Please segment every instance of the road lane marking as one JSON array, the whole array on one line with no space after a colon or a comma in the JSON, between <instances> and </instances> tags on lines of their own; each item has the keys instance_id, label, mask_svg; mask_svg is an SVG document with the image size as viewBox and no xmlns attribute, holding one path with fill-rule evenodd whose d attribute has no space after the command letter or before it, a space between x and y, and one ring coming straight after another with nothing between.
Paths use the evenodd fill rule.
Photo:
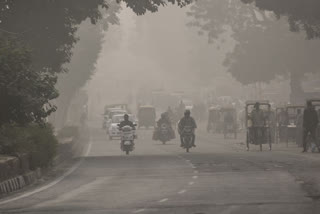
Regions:
<instances>
[{"instance_id":1,"label":"road lane marking","mask_svg":"<svg viewBox=\"0 0 320 214\"><path fill-rule=\"evenodd\" d=\"M198 176L194 176L191 178L196 179L198 178Z\"/></svg>"},{"instance_id":2,"label":"road lane marking","mask_svg":"<svg viewBox=\"0 0 320 214\"><path fill-rule=\"evenodd\" d=\"M140 213L145 211L145 209L141 209L133 211L133 213Z\"/></svg>"},{"instance_id":3,"label":"road lane marking","mask_svg":"<svg viewBox=\"0 0 320 214\"><path fill-rule=\"evenodd\" d=\"M190 162L190 160L186 159L187 162Z\"/></svg>"},{"instance_id":4,"label":"road lane marking","mask_svg":"<svg viewBox=\"0 0 320 214\"><path fill-rule=\"evenodd\" d=\"M221 212L218 214L229 214L236 210L238 207L239 206L231 206Z\"/></svg>"},{"instance_id":5,"label":"road lane marking","mask_svg":"<svg viewBox=\"0 0 320 214\"><path fill-rule=\"evenodd\" d=\"M93 181L87 184L83 185L78 188L74 189L73 190L59 196L55 199L46 201L34 206L34 207L38 208L40 207L44 207L48 206L52 204L58 204L64 202L77 196L85 192L86 192L94 187L99 185L103 183L107 180L111 178L109 177L100 177L98 178L97 178Z\"/></svg>"},{"instance_id":6,"label":"road lane marking","mask_svg":"<svg viewBox=\"0 0 320 214\"><path fill-rule=\"evenodd\" d=\"M189 185L193 185L195 183L193 182L189 182Z\"/></svg>"},{"instance_id":7,"label":"road lane marking","mask_svg":"<svg viewBox=\"0 0 320 214\"><path fill-rule=\"evenodd\" d=\"M163 198L165 199L162 199L158 202L161 203L168 201L168 198Z\"/></svg>"},{"instance_id":8,"label":"road lane marking","mask_svg":"<svg viewBox=\"0 0 320 214\"><path fill-rule=\"evenodd\" d=\"M179 190L178 194L183 194L187 191L184 189L180 191Z\"/></svg>"},{"instance_id":9,"label":"road lane marking","mask_svg":"<svg viewBox=\"0 0 320 214\"><path fill-rule=\"evenodd\" d=\"M81 165L84 160L82 157L77 163L66 172L60 177L48 184L32 191L28 192L16 197L2 201L0 201L0 205L6 204L20 199L25 198L30 196L48 189L62 181L64 179L71 174ZM91 140L85 153L85 158L90 152L92 144L92 143Z\"/></svg>"}]
</instances>

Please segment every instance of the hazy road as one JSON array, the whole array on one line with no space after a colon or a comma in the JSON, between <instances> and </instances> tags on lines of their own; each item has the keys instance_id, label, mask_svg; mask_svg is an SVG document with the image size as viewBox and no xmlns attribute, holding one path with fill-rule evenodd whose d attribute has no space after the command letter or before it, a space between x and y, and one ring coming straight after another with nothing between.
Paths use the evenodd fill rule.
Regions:
<instances>
[{"instance_id":1,"label":"hazy road","mask_svg":"<svg viewBox=\"0 0 320 214\"><path fill-rule=\"evenodd\" d=\"M126 214L130 213L187 214L224 214L235 213L239 214L276 213L300 214L305 213L320 213L320 206L317 188L317 178L320 178L320 154L301 154L294 151L283 149L259 152L257 148L247 152L233 140L224 140L219 136L198 133L197 147L188 154L178 146L177 140L165 145L151 141L151 130L140 130L136 150L128 156L121 152L117 140L109 141L100 127L92 127L90 129L91 134L86 153L75 165L68 174L53 185L46 184L35 189L42 188L39 192L8 203L3 203L4 199L0 203L0 213L64 213L68 214L89 213L95 213Z\"/></svg>"}]
</instances>

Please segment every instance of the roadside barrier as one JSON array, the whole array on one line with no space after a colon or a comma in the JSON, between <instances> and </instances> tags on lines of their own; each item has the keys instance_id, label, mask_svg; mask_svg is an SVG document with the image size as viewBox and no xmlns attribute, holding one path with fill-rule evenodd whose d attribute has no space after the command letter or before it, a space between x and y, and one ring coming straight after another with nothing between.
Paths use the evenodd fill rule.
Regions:
<instances>
[{"instance_id":1,"label":"roadside barrier","mask_svg":"<svg viewBox=\"0 0 320 214\"><path fill-rule=\"evenodd\" d=\"M0 183L0 196L2 196L21 189L28 185L30 185L36 182L41 176L41 171L39 168L38 170L29 172L23 175L17 176L13 178L6 180Z\"/></svg>"}]
</instances>

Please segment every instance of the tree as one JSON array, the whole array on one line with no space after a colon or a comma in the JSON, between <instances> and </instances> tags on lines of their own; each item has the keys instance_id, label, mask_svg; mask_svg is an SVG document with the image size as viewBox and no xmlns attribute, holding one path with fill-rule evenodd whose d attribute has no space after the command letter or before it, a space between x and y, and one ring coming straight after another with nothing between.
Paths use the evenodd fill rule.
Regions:
<instances>
[{"instance_id":1,"label":"tree","mask_svg":"<svg viewBox=\"0 0 320 214\"><path fill-rule=\"evenodd\" d=\"M276 20L274 16L260 11L253 5L243 4L239 1L226 1L222 2L214 1L203 1L195 3L191 10L190 15L196 19L191 25L198 27L200 31L207 33L210 42L215 41L217 43L225 31L229 29L232 36L236 43L234 50L227 54L226 59L224 64L232 75L239 81L244 84L248 84L258 82L267 82L273 79L277 76L285 76L291 78L291 84L292 98L297 97L301 97L303 93L301 86L301 79L305 73L312 72L317 72L316 68L320 65L316 57L318 54L319 42L315 41L307 41L298 34L290 33L283 19Z\"/></svg>"},{"instance_id":2,"label":"tree","mask_svg":"<svg viewBox=\"0 0 320 214\"><path fill-rule=\"evenodd\" d=\"M72 55L72 48L78 39L75 35L77 28L80 23L89 18L94 25L101 17L99 7L107 8L107 4L102 0L57 0L53 1L47 0L30 0L26 1L12 0L0 1L0 30L9 34L15 34L21 38L32 50L32 59L35 69L43 69L53 73L59 73L67 70L62 66L69 62Z\"/></svg>"},{"instance_id":3,"label":"tree","mask_svg":"<svg viewBox=\"0 0 320 214\"><path fill-rule=\"evenodd\" d=\"M288 21L290 25L292 31L297 32L301 30L305 31L308 39L320 38L320 1L316 0L280 0L282 1L276 0L241 0L242 2L247 3L254 3L256 7L262 10L271 11L275 13L279 17L284 16L288 17Z\"/></svg>"},{"instance_id":4,"label":"tree","mask_svg":"<svg viewBox=\"0 0 320 214\"><path fill-rule=\"evenodd\" d=\"M15 37L4 37L0 32L0 98L1 102L0 109L0 127L6 123L13 123L24 124L32 122L36 122L41 123L51 112L55 111L55 106L51 105L49 101L56 98L58 94L54 87L57 78L49 72L42 70L36 70L32 65L32 59L30 50Z\"/></svg>"}]
</instances>

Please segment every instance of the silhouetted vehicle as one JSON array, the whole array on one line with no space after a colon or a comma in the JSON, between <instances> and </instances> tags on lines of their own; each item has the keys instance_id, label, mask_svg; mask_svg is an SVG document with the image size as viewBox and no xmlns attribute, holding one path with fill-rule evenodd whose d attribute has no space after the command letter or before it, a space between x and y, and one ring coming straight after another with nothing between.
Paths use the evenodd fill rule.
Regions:
<instances>
[{"instance_id":1,"label":"silhouetted vehicle","mask_svg":"<svg viewBox=\"0 0 320 214\"><path fill-rule=\"evenodd\" d=\"M302 113L304 109L304 106L302 105L287 105L286 108L286 114L288 117L288 123L286 127L285 135L287 147L289 141L295 142L296 141L297 129L298 109L299 111L299 108ZM302 130L301 131L302 133Z\"/></svg>"},{"instance_id":2,"label":"silhouetted vehicle","mask_svg":"<svg viewBox=\"0 0 320 214\"><path fill-rule=\"evenodd\" d=\"M140 106L138 112L139 129L140 127L144 127L147 128L151 127L155 127L156 119L156 111L154 107L152 106Z\"/></svg>"},{"instance_id":3,"label":"silhouetted vehicle","mask_svg":"<svg viewBox=\"0 0 320 214\"><path fill-rule=\"evenodd\" d=\"M192 145L194 129L190 126L185 126L182 131L182 132L181 136L182 134L183 144L183 148L186 149L186 152L189 152L190 148L191 148L194 146Z\"/></svg>"},{"instance_id":4,"label":"silhouetted vehicle","mask_svg":"<svg viewBox=\"0 0 320 214\"><path fill-rule=\"evenodd\" d=\"M214 133L218 133L222 131L222 124L220 120L220 109L217 107L210 107L208 111L208 117L207 132L210 133L210 132Z\"/></svg>"},{"instance_id":5,"label":"silhouetted vehicle","mask_svg":"<svg viewBox=\"0 0 320 214\"><path fill-rule=\"evenodd\" d=\"M104 130L105 128L108 134L108 131L111 119L112 119L113 115L120 114L130 113L129 112L127 104L112 104L110 105L106 105L104 108L103 118L102 127Z\"/></svg>"},{"instance_id":6,"label":"silhouetted vehicle","mask_svg":"<svg viewBox=\"0 0 320 214\"><path fill-rule=\"evenodd\" d=\"M264 112L267 112L270 107L270 105L269 101L247 101L246 104L245 108L246 116L246 125L247 131L246 138L247 150L249 150L250 146L250 144L255 145L259 145L260 147L260 151L262 151L262 145L264 144L268 144L269 146L269 150L273 149L272 148L272 144L269 124L266 120L266 118L263 118L262 124L257 126L255 125L255 121L253 121L252 113L256 104L259 103L260 109L262 112L261 116L262 114L263 116Z\"/></svg>"},{"instance_id":7,"label":"silhouetted vehicle","mask_svg":"<svg viewBox=\"0 0 320 214\"><path fill-rule=\"evenodd\" d=\"M234 135L235 140L237 137L237 116L236 109L232 107L225 107L220 109L220 116L222 117L223 121L223 130L224 138L227 138L228 134L230 134Z\"/></svg>"}]
</instances>

